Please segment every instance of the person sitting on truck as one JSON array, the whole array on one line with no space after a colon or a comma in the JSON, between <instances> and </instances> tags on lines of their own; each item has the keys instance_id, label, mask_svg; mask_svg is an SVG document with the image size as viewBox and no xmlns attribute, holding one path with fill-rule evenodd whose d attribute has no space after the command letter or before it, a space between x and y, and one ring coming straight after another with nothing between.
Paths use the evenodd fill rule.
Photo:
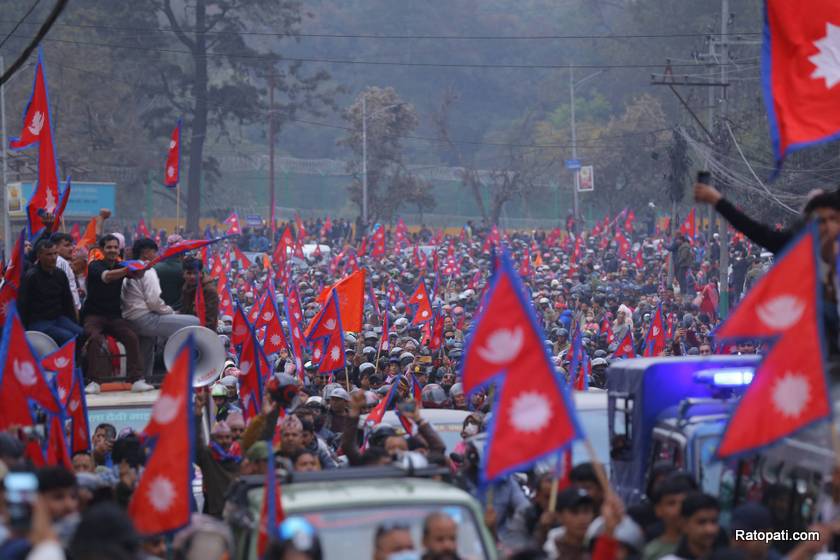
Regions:
<instances>
[{"instance_id":1,"label":"person sitting on truck","mask_svg":"<svg viewBox=\"0 0 840 560\"><path fill-rule=\"evenodd\" d=\"M424 519L422 535L422 545L424 549L422 560L461 560L458 554L457 525L450 515L442 512L433 512Z\"/></svg>"},{"instance_id":2,"label":"person sitting on truck","mask_svg":"<svg viewBox=\"0 0 840 560\"><path fill-rule=\"evenodd\" d=\"M718 500L713 496L700 492L693 492L685 496L680 509L682 532L682 536L675 551L671 554L661 557L665 560L704 560L709 558L714 551L717 544L720 531L719 517L720 507Z\"/></svg>"},{"instance_id":3,"label":"person sitting on truck","mask_svg":"<svg viewBox=\"0 0 840 560\"><path fill-rule=\"evenodd\" d=\"M683 473L677 472L667 478L656 490L653 497L654 512L662 530L661 534L648 542L643 551L642 560L658 560L663 557L675 553L681 537L681 507L686 495L696 489L696 485Z\"/></svg>"}]
</instances>

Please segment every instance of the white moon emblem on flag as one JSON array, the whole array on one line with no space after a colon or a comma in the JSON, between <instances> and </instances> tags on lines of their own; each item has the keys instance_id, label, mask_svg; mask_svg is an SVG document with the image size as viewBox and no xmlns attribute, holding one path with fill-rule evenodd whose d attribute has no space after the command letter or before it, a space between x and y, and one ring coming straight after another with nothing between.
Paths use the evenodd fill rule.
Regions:
<instances>
[{"instance_id":1,"label":"white moon emblem on flag","mask_svg":"<svg viewBox=\"0 0 840 560\"><path fill-rule=\"evenodd\" d=\"M551 406L547 399L538 393L534 392L523 392L514 399L511 406L510 415L510 419L515 429L521 432L530 433L542 431L548 425L552 415Z\"/></svg>"},{"instance_id":2,"label":"white moon emblem on flag","mask_svg":"<svg viewBox=\"0 0 840 560\"><path fill-rule=\"evenodd\" d=\"M67 366L70 362L68 358L62 356L57 358L56 358L54 362L56 368L61 369L62 369Z\"/></svg>"},{"instance_id":3,"label":"white moon emblem on flag","mask_svg":"<svg viewBox=\"0 0 840 560\"><path fill-rule=\"evenodd\" d=\"M174 500L176 492L174 486L170 480L163 476L158 476L150 484L148 492L148 498L151 505L156 511L161 513L170 509Z\"/></svg>"},{"instance_id":4,"label":"white moon emblem on flag","mask_svg":"<svg viewBox=\"0 0 840 560\"><path fill-rule=\"evenodd\" d=\"M327 330L331 330L335 329L336 325L336 323L335 319L331 318L325 322L325 327Z\"/></svg>"},{"instance_id":5,"label":"white moon emblem on flag","mask_svg":"<svg viewBox=\"0 0 840 560\"><path fill-rule=\"evenodd\" d=\"M756 313L761 322L767 327L779 330L785 330L797 323L804 313L805 305L800 299L794 296L785 294L776 297L765 303L761 304L756 307Z\"/></svg>"},{"instance_id":6,"label":"white moon emblem on flag","mask_svg":"<svg viewBox=\"0 0 840 560\"><path fill-rule=\"evenodd\" d=\"M67 396L67 392L65 388L59 385L58 389L58 393L59 399L63 402Z\"/></svg>"},{"instance_id":7,"label":"white moon emblem on flag","mask_svg":"<svg viewBox=\"0 0 840 560\"><path fill-rule=\"evenodd\" d=\"M174 177L175 171L175 170L174 166L168 166L167 171L167 176L170 177Z\"/></svg>"},{"instance_id":8,"label":"white moon emblem on flag","mask_svg":"<svg viewBox=\"0 0 840 560\"><path fill-rule=\"evenodd\" d=\"M68 408L71 412L75 412L78 408L80 404L79 400L75 399L72 399L68 404Z\"/></svg>"},{"instance_id":9,"label":"white moon emblem on flag","mask_svg":"<svg viewBox=\"0 0 840 560\"><path fill-rule=\"evenodd\" d=\"M829 22L826 22L826 35L821 39L814 42L814 46L819 49L819 53L809 57L809 61L814 64L816 68L811 75L811 79L817 79L824 78L827 89L831 89L840 82L840 27L836 26Z\"/></svg>"},{"instance_id":10,"label":"white moon emblem on flag","mask_svg":"<svg viewBox=\"0 0 840 560\"><path fill-rule=\"evenodd\" d=\"M170 140L169 147L170 151L171 150L175 148L177 144L175 140Z\"/></svg>"},{"instance_id":11,"label":"white moon emblem on flag","mask_svg":"<svg viewBox=\"0 0 840 560\"><path fill-rule=\"evenodd\" d=\"M320 359L321 355L321 351L319 348L315 348L313 352L313 358L316 360Z\"/></svg>"},{"instance_id":12,"label":"white moon emblem on flag","mask_svg":"<svg viewBox=\"0 0 840 560\"><path fill-rule=\"evenodd\" d=\"M517 326L516 328L512 329L501 328L493 332L488 336L486 344L482 346L478 346L477 352L481 358L490 363L499 365L512 362L518 355L522 347L524 340L524 334L522 328Z\"/></svg>"},{"instance_id":13,"label":"white moon emblem on flag","mask_svg":"<svg viewBox=\"0 0 840 560\"><path fill-rule=\"evenodd\" d=\"M181 403L181 399L167 395L161 395L156 401L152 409L152 417L158 424L168 424L174 420L177 415Z\"/></svg>"},{"instance_id":14,"label":"white moon emblem on flag","mask_svg":"<svg viewBox=\"0 0 840 560\"><path fill-rule=\"evenodd\" d=\"M422 293L418 293L417 296L417 300L421 300L421 302L424 298L424 295Z\"/></svg>"},{"instance_id":15,"label":"white moon emblem on flag","mask_svg":"<svg viewBox=\"0 0 840 560\"><path fill-rule=\"evenodd\" d=\"M27 361L21 362L15 359L13 363L13 369L15 376L22 385L27 386L31 386L35 384L37 380L35 369L31 362Z\"/></svg>"},{"instance_id":16,"label":"white moon emblem on flag","mask_svg":"<svg viewBox=\"0 0 840 560\"><path fill-rule=\"evenodd\" d=\"M654 325L652 328L652 336L658 336L660 332L660 330L658 326Z\"/></svg>"},{"instance_id":17,"label":"white moon emblem on flag","mask_svg":"<svg viewBox=\"0 0 840 560\"><path fill-rule=\"evenodd\" d=\"M804 410L809 400L811 391L809 382L805 376L799 373L791 372L786 372L775 384L772 391L772 399L774 407L783 415L790 418L795 418L800 416Z\"/></svg>"},{"instance_id":18,"label":"white moon emblem on flag","mask_svg":"<svg viewBox=\"0 0 840 560\"><path fill-rule=\"evenodd\" d=\"M273 317L273 313L269 311L265 311L267 312L263 313L262 317L264 321L270 321Z\"/></svg>"}]
</instances>

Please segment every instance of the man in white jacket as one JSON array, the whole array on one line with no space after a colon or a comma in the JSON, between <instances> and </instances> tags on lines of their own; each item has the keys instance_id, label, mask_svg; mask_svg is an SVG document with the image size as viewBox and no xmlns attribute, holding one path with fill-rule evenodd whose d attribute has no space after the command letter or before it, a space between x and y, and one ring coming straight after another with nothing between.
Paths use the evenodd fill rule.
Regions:
<instances>
[{"instance_id":1,"label":"man in white jacket","mask_svg":"<svg viewBox=\"0 0 840 560\"><path fill-rule=\"evenodd\" d=\"M146 271L141 277L124 280L122 290L122 316L132 324L140 338L140 353L145 362L145 376L147 383L153 372L155 338L167 338L183 327L199 325L198 318L192 315L184 315L178 314L162 300L160 283L156 272L153 268ZM153 240L146 238L139 238L134 243L132 251L134 258L147 262L155 258L159 248ZM146 383L140 388L136 382L131 391L151 390L152 386Z\"/></svg>"}]
</instances>

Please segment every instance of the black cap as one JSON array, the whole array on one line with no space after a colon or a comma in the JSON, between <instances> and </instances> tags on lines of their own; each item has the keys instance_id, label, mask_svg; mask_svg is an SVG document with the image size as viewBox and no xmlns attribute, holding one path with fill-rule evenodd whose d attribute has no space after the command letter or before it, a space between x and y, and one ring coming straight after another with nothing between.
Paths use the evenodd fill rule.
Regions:
<instances>
[{"instance_id":1,"label":"black cap","mask_svg":"<svg viewBox=\"0 0 840 560\"><path fill-rule=\"evenodd\" d=\"M593 504L594 501L590 495L583 489L571 487L560 492L557 497L557 511L561 511L567 509L572 509L584 504Z\"/></svg>"},{"instance_id":2,"label":"black cap","mask_svg":"<svg viewBox=\"0 0 840 560\"><path fill-rule=\"evenodd\" d=\"M773 526L773 521L769 510L765 507L756 503L749 503L739 506L732 512L731 530L759 531L770 530Z\"/></svg>"}]
</instances>

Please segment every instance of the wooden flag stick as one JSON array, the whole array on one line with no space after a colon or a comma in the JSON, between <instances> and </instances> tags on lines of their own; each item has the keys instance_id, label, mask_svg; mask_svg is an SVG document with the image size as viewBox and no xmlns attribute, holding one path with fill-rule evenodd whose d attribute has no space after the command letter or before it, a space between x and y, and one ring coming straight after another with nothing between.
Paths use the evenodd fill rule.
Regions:
<instances>
[{"instance_id":1,"label":"wooden flag stick","mask_svg":"<svg viewBox=\"0 0 840 560\"><path fill-rule=\"evenodd\" d=\"M604 467L598 458L592 445L588 437L584 437L583 442L593 466L598 481L605 494L611 493L611 487Z\"/></svg>"},{"instance_id":2,"label":"wooden flag stick","mask_svg":"<svg viewBox=\"0 0 840 560\"><path fill-rule=\"evenodd\" d=\"M556 512L557 499L557 495L559 487L559 478L556 473L552 476L549 503L548 506L548 511L552 512Z\"/></svg>"}]
</instances>

